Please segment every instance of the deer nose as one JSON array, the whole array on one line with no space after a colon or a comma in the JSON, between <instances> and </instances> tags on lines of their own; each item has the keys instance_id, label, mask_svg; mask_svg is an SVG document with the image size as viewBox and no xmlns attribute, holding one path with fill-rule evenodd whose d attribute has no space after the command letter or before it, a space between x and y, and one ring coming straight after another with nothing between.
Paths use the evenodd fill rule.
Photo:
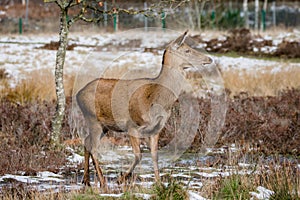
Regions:
<instances>
[{"instance_id":1,"label":"deer nose","mask_svg":"<svg viewBox=\"0 0 300 200\"><path fill-rule=\"evenodd\" d=\"M207 60L202 64L211 64L213 61L214 60L210 57L207 57Z\"/></svg>"}]
</instances>

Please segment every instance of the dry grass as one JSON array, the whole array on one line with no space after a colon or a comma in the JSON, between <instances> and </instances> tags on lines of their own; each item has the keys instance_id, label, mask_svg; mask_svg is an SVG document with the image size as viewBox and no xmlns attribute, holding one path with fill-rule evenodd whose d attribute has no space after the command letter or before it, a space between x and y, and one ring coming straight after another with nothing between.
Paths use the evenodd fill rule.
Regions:
<instances>
[{"instance_id":1,"label":"dry grass","mask_svg":"<svg viewBox=\"0 0 300 200\"><path fill-rule=\"evenodd\" d=\"M56 99L55 90L54 74L50 71L52 70L43 69L34 71L25 74L26 79L21 80L15 87L10 87L7 79L1 79L1 85L0 89L1 93L0 98L6 98L11 101L16 103L23 104L27 102L38 101L51 101ZM65 90L66 96L71 96L75 77L72 75L66 75L65 78Z\"/></svg>"},{"instance_id":2,"label":"dry grass","mask_svg":"<svg viewBox=\"0 0 300 200\"><path fill-rule=\"evenodd\" d=\"M66 192L56 192L54 191L40 192L27 186L24 184L15 184L11 187L6 187L2 188L2 192L0 194L1 199L4 200L23 199L27 199L46 200L55 200L74 199L71 197L75 197L78 193L77 191L73 191L68 193Z\"/></svg>"},{"instance_id":3,"label":"dry grass","mask_svg":"<svg viewBox=\"0 0 300 200\"><path fill-rule=\"evenodd\" d=\"M225 85L225 87L231 91L231 95L236 95L242 92L247 92L251 96L274 96L278 95L280 91L293 88L300 88L300 69L297 67L291 67L287 70L283 70L278 73L272 73L272 68L267 68L263 71L250 72L242 71L226 71L222 72Z\"/></svg>"},{"instance_id":4,"label":"dry grass","mask_svg":"<svg viewBox=\"0 0 300 200\"><path fill-rule=\"evenodd\" d=\"M297 160L289 159L278 156L273 156L272 159L267 159L254 153L253 150L247 149L242 149L237 151L228 151L223 156L222 162L213 167L219 168L220 166L236 166L242 160L254 159L248 163L255 164L248 168L252 173L243 175L238 173L244 167L239 167L232 171L232 175L227 177L217 177L213 179L205 179L201 181L205 184L199 191L204 197L212 199L250 199L251 197L250 192L257 192L256 189L259 185L274 192L269 199L276 200L288 200L293 199L297 200L300 199L300 171L297 165Z\"/></svg>"}]
</instances>

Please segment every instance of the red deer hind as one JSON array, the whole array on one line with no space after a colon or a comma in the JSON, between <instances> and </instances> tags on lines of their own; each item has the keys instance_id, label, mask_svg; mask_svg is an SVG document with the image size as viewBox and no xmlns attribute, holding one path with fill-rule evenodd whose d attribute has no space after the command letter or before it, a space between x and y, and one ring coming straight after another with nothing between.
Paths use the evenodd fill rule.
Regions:
<instances>
[{"instance_id":1,"label":"red deer hind","mask_svg":"<svg viewBox=\"0 0 300 200\"><path fill-rule=\"evenodd\" d=\"M89 170L89 159L91 155L102 187L106 185L106 181L97 161L96 156L100 141L109 130L128 132L129 137L135 158L132 164L125 174L121 176L119 180L123 180L131 174L136 166L141 160L141 138L145 138L149 139L152 158L156 182L160 180L158 164L158 145L159 133L164 126L170 115L170 109L179 96L184 90L184 86L180 84L181 80L187 69L206 64L212 64L212 59L204 54L190 47L185 41L187 34L187 30L184 34L168 45L163 55L162 66L159 75L153 78L115 79L110 79L100 78L90 82L77 93L76 98L79 106L84 116L89 132L88 136L84 139L85 151L85 162L83 184L90 185Z\"/></svg>"}]
</instances>

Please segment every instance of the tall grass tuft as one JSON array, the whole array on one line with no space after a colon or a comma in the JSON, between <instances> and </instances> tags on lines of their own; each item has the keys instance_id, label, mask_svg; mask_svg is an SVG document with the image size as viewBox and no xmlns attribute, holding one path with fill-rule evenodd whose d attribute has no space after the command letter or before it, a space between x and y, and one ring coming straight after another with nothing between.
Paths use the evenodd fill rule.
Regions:
<instances>
[{"instance_id":1,"label":"tall grass tuft","mask_svg":"<svg viewBox=\"0 0 300 200\"><path fill-rule=\"evenodd\" d=\"M153 194L153 198L157 200L163 200L167 199L178 200L184 200L188 199L188 196L187 189L183 188L183 186L179 182L172 178L167 178L167 185L161 183L157 183L153 185L153 189L152 190Z\"/></svg>"},{"instance_id":2,"label":"tall grass tuft","mask_svg":"<svg viewBox=\"0 0 300 200\"><path fill-rule=\"evenodd\" d=\"M297 170L297 166L293 165L290 163L284 163L280 165L270 165L270 169L269 172L265 172L264 176L264 182L267 187L274 191L274 195L271 195L270 200L300 200L300 172L299 167Z\"/></svg>"},{"instance_id":3,"label":"tall grass tuft","mask_svg":"<svg viewBox=\"0 0 300 200\"><path fill-rule=\"evenodd\" d=\"M213 198L214 199L238 200L243 199L250 199L250 191L253 191L253 187L252 180L246 176L242 176L235 174L231 176L223 179L221 179L220 188Z\"/></svg>"}]
</instances>

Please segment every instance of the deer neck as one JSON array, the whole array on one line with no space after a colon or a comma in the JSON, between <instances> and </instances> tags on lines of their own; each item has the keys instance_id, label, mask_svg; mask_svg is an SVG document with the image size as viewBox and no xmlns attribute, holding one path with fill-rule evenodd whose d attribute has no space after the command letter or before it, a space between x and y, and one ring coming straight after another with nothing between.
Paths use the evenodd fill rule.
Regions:
<instances>
[{"instance_id":1,"label":"deer neck","mask_svg":"<svg viewBox=\"0 0 300 200\"><path fill-rule=\"evenodd\" d=\"M161 79L165 77L166 78L169 74L172 69L172 65L173 67L174 65L175 64L173 60L171 59L173 55L170 55L173 53L169 52L171 51L165 50L163 56L162 63L159 75L158 75L157 79L159 78Z\"/></svg>"},{"instance_id":2,"label":"deer neck","mask_svg":"<svg viewBox=\"0 0 300 200\"><path fill-rule=\"evenodd\" d=\"M159 74L155 79L156 82L171 90L174 94L174 95L178 97L178 95L182 92L184 85L182 85L182 83L186 83L185 78L182 73L178 70L176 66L177 66L179 62L176 62L176 57L170 52L166 50L164 53L161 69Z\"/></svg>"}]
</instances>

